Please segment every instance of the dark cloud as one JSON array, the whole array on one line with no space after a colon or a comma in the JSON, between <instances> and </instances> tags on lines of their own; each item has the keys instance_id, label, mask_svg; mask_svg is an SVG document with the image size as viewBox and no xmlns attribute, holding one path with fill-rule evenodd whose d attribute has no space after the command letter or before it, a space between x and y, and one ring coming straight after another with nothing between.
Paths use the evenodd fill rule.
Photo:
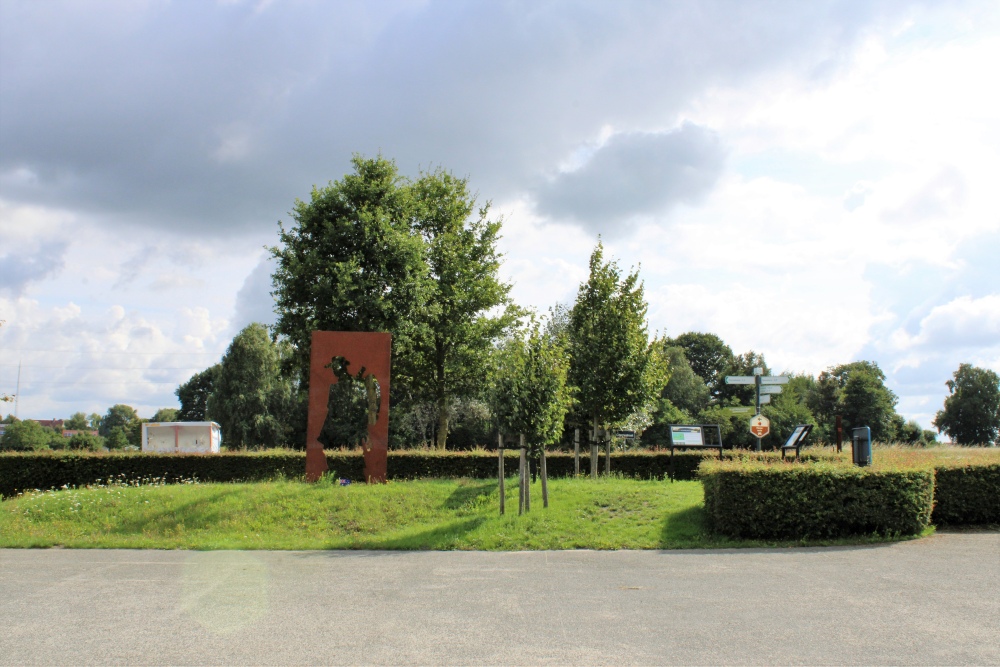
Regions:
<instances>
[{"instance_id":1,"label":"dark cloud","mask_svg":"<svg viewBox=\"0 0 1000 667\"><path fill-rule=\"evenodd\" d=\"M68 241L56 241L39 244L32 248L18 247L10 241L5 254L0 256L0 293L5 292L13 296L19 296L29 283L41 280L60 271L64 266Z\"/></svg>"},{"instance_id":2,"label":"dark cloud","mask_svg":"<svg viewBox=\"0 0 1000 667\"><path fill-rule=\"evenodd\" d=\"M715 184L722 170L725 154L717 136L709 130L686 122L680 129L664 133L627 133L614 136L598 149L583 166L576 170L559 174L536 193L537 210L543 215L558 219L572 219L590 230L610 236L626 231L636 216L645 216L663 211L678 203L691 203L697 200Z\"/></svg>"},{"instance_id":3,"label":"dark cloud","mask_svg":"<svg viewBox=\"0 0 1000 667\"><path fill-rule=\"evenodd\" d=\"M275 268L273 260L266 255L247 277L237 294L233 317L230 323L230 330L234 335L247 325L254 322L258 322L269 325L276 321L274 310L275 302L270 293L272 289L271 276Z\"/></svg>"},{"instance_id":4,"label":"dark cloud","mask_svg":"<svg viewBox=\"0 0 1000 667\"><path fill-rule=\"evenodd\" d=\"M709 87L739 82L778 68L811 77L835 67L864 31L912 7L902 0L793 3L707 1L696 3L521 2L329 3L91 3L10 0L0 3L0 174L3 199L91 213L110 223L219 235L270 226L313 186L345 173L352 151L396 157L407 173L437 164L469 176L486 198L519 194L608 124L622 131L669 126L688 99Z\"/></svg>"}]
</instances>

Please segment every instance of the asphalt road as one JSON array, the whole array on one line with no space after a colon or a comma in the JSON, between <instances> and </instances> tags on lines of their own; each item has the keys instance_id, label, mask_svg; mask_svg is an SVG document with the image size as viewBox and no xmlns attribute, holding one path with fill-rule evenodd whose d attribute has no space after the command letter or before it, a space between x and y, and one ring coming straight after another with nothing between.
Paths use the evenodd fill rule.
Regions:
<instances>
[{"instance_id":1,"label":"asphalt road","mask_svg":"<svg viewBox=\"0 0 1000 667\"><path fill-rule=\"evenodd\" d=\"M209 664L859 664L1000 665L1000 532L940 534L923 540L871 547L657 552L213 552L94 550L0 550L0 665Z\"/></svg>"}]
</instances>

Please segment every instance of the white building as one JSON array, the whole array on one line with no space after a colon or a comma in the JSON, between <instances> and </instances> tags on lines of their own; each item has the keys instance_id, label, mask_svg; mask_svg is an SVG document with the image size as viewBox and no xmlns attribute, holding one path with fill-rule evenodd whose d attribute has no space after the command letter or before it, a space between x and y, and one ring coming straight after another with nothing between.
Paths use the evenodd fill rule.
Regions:
<instances>
[{"instance_id":1,"label":"white building","mask_svg":"<svg viewBox=\"0 0 1000 667\"><path fill-rule=\"evenodd\" d=\"M222 439L220 425L214 422L160 422L142 424L141 452L168 453L219 453Z\"/></svg>"}]
</instances>

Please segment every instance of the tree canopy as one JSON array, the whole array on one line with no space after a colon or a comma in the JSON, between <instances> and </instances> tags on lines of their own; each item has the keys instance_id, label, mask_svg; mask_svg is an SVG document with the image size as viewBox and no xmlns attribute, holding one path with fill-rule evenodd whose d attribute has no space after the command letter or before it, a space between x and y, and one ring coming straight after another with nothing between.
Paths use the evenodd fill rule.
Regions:
<instances>
[{"instance_id":1,"label":"tree canopy","mask_svg":"<svg viewBox=\"0 0 1000 667\"><path fill-rule=\"evenodd\" d=\"M181 405L176 416L176 421L195 422L206 421L208 399L212 391L221 366L217 364L195 374L186 382L180 385L175 391Z\"/></svg>"},{"instance_id":2,"label":"tree canopy","mask_svg":"<svg viewBox=\"0 0 1000 667\"><path fill-rule=\"evenodd\" d=\"M568 383L569 359L559 340L545 334L537 322L532 322L526 330L510 337L500 349L491 395L494 418L500 431L511 435L524 433L526 442L533 449L558 441L562 435L565 416L573 401L573 389Z\"/></svg>"},{"instance_id":3,"label":"tree canopy","mask_svg":"<svg viewBox=\"0 0 1000 667\"><path fill-rule=\"evenodd\" d=\"M1000 431L1000 376L993 371L964 363L954 372L952 379L946 382L950 393L945 399L943 409L936 414L934 425L941 432L947 433L955 443L963 445L986 444L996 442Z\"/></svg>"},{"instance_id":4,"label":"tree canopy","mask_svg":"<svg viewBox=\"0 0 1000 667\"><path fill-rule=\"evenodd\" d=\"M208 400L208 417L220 424L224 442L228 448L267 447L286 445L287 424L283 418L289 412L292 400L291 384L280 374L281 355L277 345L272 342L265 326L258 323L252 323L243 329L233 340L223 357L213 391Z\"/></svg>"},{"instance_id":5,"label":"tree canopy","mask_svg":"<svg viewBox=\"0 0 1000 667\"><path fill-rule=\"evenodd\" d=\"M648 338L645 318L647 310L643 288L636 270L623 277L616 261L605 261L603 245L599 242L590 257L588 280L580 286L576 302L570 316L571 362L569 376L571 383L578 388L579 413L592 425L605 426L621 422L631 414L655 400L662 386L663 375L658 367Z\"/></svg>"}]
</instances>

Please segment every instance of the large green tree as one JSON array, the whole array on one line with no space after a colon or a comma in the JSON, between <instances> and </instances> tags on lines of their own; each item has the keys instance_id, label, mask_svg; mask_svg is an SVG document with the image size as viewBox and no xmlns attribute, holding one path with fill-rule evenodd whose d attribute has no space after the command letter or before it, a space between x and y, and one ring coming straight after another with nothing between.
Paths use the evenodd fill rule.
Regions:
<instances>
[{"instance_id":1,"label":"large green tree","mask_svg":"<svg viewBox=\"0 0 1000 667\"><path fill-rule=\"evenodd\" d=\"M662 388L663 379L648 338L645 318L647 310L643 287L637 271L624 276L614 260L605 262L603 245L599 242L589 259L589 279L580 286L576 302L570 316L571 363L569 376L572 384L578 388L578 405L581 416L591 427L607 427L624 421L630 414L647 406Z\"/></svg>"},{"instance_id":2,"label":"large green tree","mask_svg":"<svg viewBox=\"0 0 1000 667\"><path fill-rule=\"evenodd\" d=\"M836 367L831 374L841 382L840 410L843 416L846 433L850 435L850 429L866 426L870 427L872 440L891 441L897 437L895 406L898 400L895 394L884 385L885 375L875 362L861 361Z\"/></svg>"},{"instance_id":3,"label":"large green tree","mask_svg":"<svg viewBox=\"0 0 1000 667\"><path fill-rule=\"evenodd\" d=\"M489 220L489 203L477 208L475 198L469 191L467 181L442 170L424 174L411 186L413 227L424 242L428 278L418 321L421 325L410 357L399 364L412 379L413 387L432 398L437 408L436 444L440 450L446 447L452 403L456 397L477 394L485 388L486 371L493 344L516 322L517 310L508 298L511 286L497 277L502 257L496 248L502 223L500 219Z\"/></svg>"},{"instance_id":4,"label":"large green tree","mask_svg":"<svg viewBox=\"0 0 1000 667\"><path fill-rule=\"evenodd\" d=\"M229 448L266 447L286 445L289 426L286 421L292 405L292 385L281 374L281 353L278 346L272 341L265 326L258 323L251 323L235 336L223 357L213 391L208 400L208 417L221 425L224 444Z\"/></svg>"},{"instance_id":5,"label":"large green tree","mask_svg":"<svg viewBox=\"0 0 1000 667\"><path fill-rule=\"evenodd\" d=\"M943 409L937 413L933 425L941 432L947 433L955 443L962 445L988 444L996 441L1000 432L1000 376L994 371L963 363L954 373L952 379L946 382L950 393L945 399Z\"/></svg>"},{"instance_id":6,"label":"large green tree","mask_svg":"<svg viewBox=\"0 0 1000 667\"><path fill-rule=\"evenodd\" d=\"M133 407L123 404L117 404L109 408L105 416L101 418L99 428L99 435L108 439L109 443L125 442L122 446L129 445L140 446L142 420ZM124 442L115 433L116 429L121 431Z\"/></svg>"},{"instance_id":7,"label":"large green tree","mask_svg":"<svg viewBox=\"0 0 1000 667\"><path fill-rule=\"evenodd\" d=\"M32 420L27 419L14 421L6 427L4 434L0 439L0 450L19 451L27 451L45 449L49 447L50 441L56 437L62 437Z\"/></svg>"},{"instance_id":8,"label":"large green tree","mask_svg":"<svg viewBox=\"0 0 1000 667\"><path fill-rule=\"evenodd\" d=\"M291 213L294 223L290 228L280 227L280 244L270 249L278 265L272 277L277 315L275 332L291 342L298 374L303 383L307 383L311 334L314 330L392 332L395 362L411 352L428 281L421 237L411 228L413 204L410 191L394 162L381 157L367 158L357 155L351 160L355 171L321 188L313 188L309 202L297 200ZM405 380L399 375L394 367L394 380Z\"/></svg>"},{"instance_id":9,"label":"large green tree","mask_svg":"<svg viewBox=\"0 0 1000 667\"><path fill-rule=\"evenodd\" d=\"M67 430L85 430L89 428L90 424L84 412L76 412L68 419L64 421L63 428Z\"/></svg>"},{"instance_id":10,"label":"large green tree","mask_svg":"<svg viewBox=\"0 0 1000 667\"><path fill-rule=\"evenodd\" d=\"M193 422L206 421L208 399L211 394L220 368L219 363L195 374L186 382L180 385L175 391L180 403L180 408L176 416L176 421Z\"/></svg>"},{"instance_id":11,"label":"large green tree","mask_svg":"<svg viewBox=\"0 0 1000 667\"><path fill-rule=\"evenodd\" d=\"M669 341L669 344L681 347L691 368L707 385L713 398L719 398L720 394L725 388L725 377L729 372L735 359L733 351L719 336L710 333L694 332L686 332Z\"/></svg>"}]
</instances>

